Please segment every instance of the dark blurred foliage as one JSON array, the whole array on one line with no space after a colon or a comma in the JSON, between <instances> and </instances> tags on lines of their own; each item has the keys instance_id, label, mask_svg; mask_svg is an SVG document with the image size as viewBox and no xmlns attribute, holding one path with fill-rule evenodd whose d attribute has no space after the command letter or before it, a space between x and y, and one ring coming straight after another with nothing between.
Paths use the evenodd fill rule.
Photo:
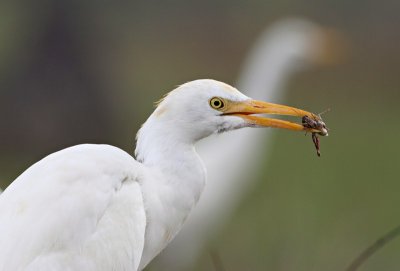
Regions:
<instances>
[{"instance_id":1,"label":"dark blurred foliage","mask_svg":"<svg viewBox=\"0 0 400 271\"><path fill-rule=\"evenodd\" d=\"M1 152L25 152L46 153L53 149L81 142L101 142L110 137L110 120L107 113L109 106L104 96L104 89L93 77L90 70L84 65L81 48L82 42L71 26L71 7L60 2L53 5L49 14L44 20L39 38L32 45L32 54L24 66L9 77L5 78L4 88L2 92L1 104L2 112L0 121L6 132L1 133Z\"/></svg>"}]
</instances>

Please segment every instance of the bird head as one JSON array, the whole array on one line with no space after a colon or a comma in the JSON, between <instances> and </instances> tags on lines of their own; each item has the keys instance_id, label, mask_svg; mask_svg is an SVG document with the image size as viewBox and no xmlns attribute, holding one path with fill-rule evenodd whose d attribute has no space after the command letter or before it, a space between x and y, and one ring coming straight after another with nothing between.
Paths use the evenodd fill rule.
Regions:
<instances>
[{"instance_id":1,"label":"bird head","mask_svg":"<svg viewBox=\"0 0 400 271\"><path fill-rule=\"evenodd\" d=\"M158 104L156 109L144 126L161 127L165 135L171 134L183 141L195 142L214 133L219 133L246 127L269 127L280 128L298 131L304 131L317 132L323 134L327 132L303 127L303 125L287 121L259 116L259 114L269 114L288 115L301 117L306 116L316 118L315 114L303 110L288 106L275 104L251 99L233 87L224 83L218 81L207 79L202 79L189 82L180 86L165 96Z\"/></svg>"},{"instance_id":2,"label":"bird head","mask_svg":"<svg viewBox=\"0 0 400 271\"><path fill-rule=\"evenodd\" d=\"M324 27L303 18L288 18L279 21L268 28L264 34L259 38L258 47L263 48L269 46L270 50L279 54L286 56L286 59L292 68L301 68L313 66L326 66L340 64L344 62L349 54L348 42L344 34L334 28ZM266 54L270 59L270 55L265 50Z\"/></svg>"}]
</instances>

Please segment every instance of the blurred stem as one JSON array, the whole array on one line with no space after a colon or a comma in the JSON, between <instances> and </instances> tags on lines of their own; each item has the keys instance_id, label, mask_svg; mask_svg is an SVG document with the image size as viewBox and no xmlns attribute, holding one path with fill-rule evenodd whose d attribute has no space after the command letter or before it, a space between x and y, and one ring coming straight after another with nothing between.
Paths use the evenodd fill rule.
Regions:
<instances>
[{"instance_id":1,"label":"blurred stem","mask_svg":"<svg viewBox=\"0 0 400 271\"><path fill-rule=\"evenodd\" d=\"M377 251L400 234L400 225L398 226L381 237L370 246L368 247L354 260L352 262L346 270L347 271L354 271L356 270L369 258Z\"/></svg>"},{"instance_id":2,"label":"blurred stem","mask_svg":"<svg viewBox=\"0 0 400 271\"><path fill-rule=\"evenodd\" d=\"M213 250L209 250L209 254L211 258L216 271L225 271L225 269L222 262L221 258L218 252L219 251Z\"/></svg>"}]
</instances>

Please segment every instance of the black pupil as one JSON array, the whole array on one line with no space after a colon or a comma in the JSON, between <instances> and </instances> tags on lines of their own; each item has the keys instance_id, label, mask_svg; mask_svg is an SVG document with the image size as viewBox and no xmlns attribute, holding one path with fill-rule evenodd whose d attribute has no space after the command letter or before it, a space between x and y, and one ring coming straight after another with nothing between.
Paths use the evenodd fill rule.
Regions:
<instances>
[{"instance_id":1,"label":"black pupil","mask_svg":"<svg viewBox=\"0 0 400 271\"><path fill-rule=\"evenodd\" d=\"M219 107L221 103L219 103L221 102L217 100L215 101L214 102L214 106Z\"/></svg>"}]
</instances>

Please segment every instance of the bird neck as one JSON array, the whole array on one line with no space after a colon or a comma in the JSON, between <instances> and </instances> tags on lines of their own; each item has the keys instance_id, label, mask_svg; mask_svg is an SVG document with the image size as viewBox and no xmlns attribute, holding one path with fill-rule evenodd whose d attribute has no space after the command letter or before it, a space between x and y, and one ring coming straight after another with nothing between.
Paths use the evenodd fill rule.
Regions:
<instances>
[{"instance_id":1,"label":"bird neck","mask_svg":"<svg viewBox=\"0 0 400 271\"><path fill-rule=\"evenodd\" d=\"M274 99L279 97L264 97L267 95L276 96L280 94L278 92L272 93L276 90L279 90L291 75L298 70L298 60L293 52L293 48L297 43L293 45L291 41L285 42L281 42L282 38L273 41L269 35L263 35L260 39L252 51L250 56L247 58L241 71L237 86L240 89L246 89L248 96L259 99ZM263 94L259 93L262 88Z\"/></svg>"},{"instance_id":2,"label":"bird neck","mask_svg":"<svg viewBox=\"0 0 400 271\"><path fill-rule=\"evenodd\" d=\"M160 122L159 123L148 120L139 131L137 138L137 144L135 153L138 161L144 165L145 181L141 182L143 196L146 209L147 224L146 228L145 243L142 259L140 265L142 269L170 242L180 229L188 214L197 202L204 187L205 181L205 170L202 162L195 150L193 142L183 140L175 133L173 129L168 130L169 125L167 126Z\"/></svg>"},{"instance_id":3,"label":"bird neck","mask_svg":"<svg viewBox=\"0 0 400 271\"><path fill-rule=\"evenodd\" d=\"M135 153L137 160L148 168L152 168L152 172L157 172L162 175L159 179L150 179L158 184L162 183L172 187L176 186L178 188L174 195L181 197L178 192L183 187L188 187L194 191L183 191L189 195L193 195L197 201L201 191L205 177L205 169L202 161L196 151L194 147L195 140L182 135L177 127L166 123L162 121L153 121L153 114L149 119L142 127L138 133L137 138L137 143Z\"/></svg>"}]
</instances>

